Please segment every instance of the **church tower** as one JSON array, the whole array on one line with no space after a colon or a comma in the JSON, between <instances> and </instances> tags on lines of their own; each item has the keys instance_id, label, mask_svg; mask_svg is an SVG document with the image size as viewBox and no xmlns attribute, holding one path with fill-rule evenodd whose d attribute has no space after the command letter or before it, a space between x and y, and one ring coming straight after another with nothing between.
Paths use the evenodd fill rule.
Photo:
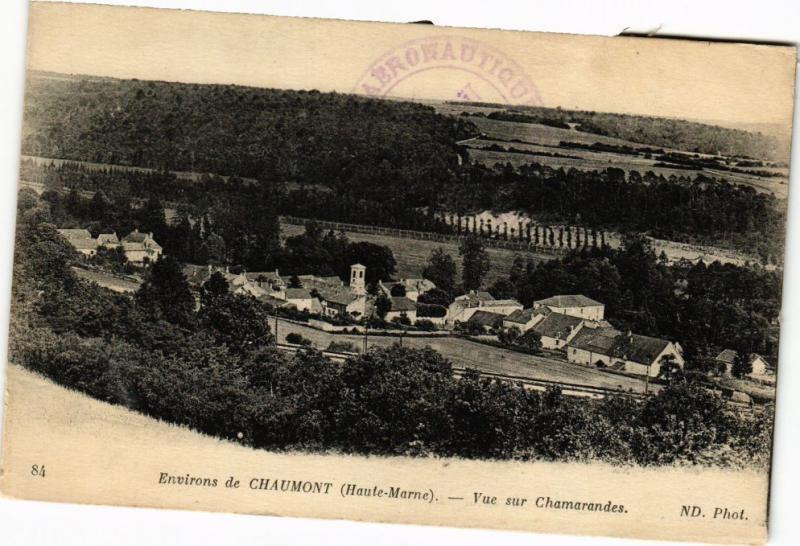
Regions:
<instances>
[{"instance_id":1,"label":"church tower","mask_svg":"<svg viewBox=\"0 0 800 546\"><path fill-rule=\"evenodd\" d=\"M366 294L365 279L366 266L359 264L351 264L350 287L352 292L358 295L362 295Z\"/></svg>"}]
</instances>

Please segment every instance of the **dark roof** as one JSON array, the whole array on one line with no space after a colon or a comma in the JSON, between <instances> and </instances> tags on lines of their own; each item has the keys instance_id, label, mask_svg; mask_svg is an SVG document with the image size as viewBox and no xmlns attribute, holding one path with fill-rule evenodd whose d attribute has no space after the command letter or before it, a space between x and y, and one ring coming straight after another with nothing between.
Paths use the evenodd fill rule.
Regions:
<instances>
[{"instance_id":1,"label":"dark roof","mask_svg":"<svg viewBox=\"0 0 800 546\"><path fill-rule=\"evenodd\" d=\"M716 358L716 360L727 363L733 363L734 360L737 354L736 351L729 349L724 349Z\"/></svg>"},{"instance_id":2,"label":"dark roof","mask_svg":"<svg viewBox=\"0 0 800 546\"><path fill-rule=\"evenodd\" d=\"M521 324L527 324L535 315L542 314L541 310L537 310L532 308L516 310L504 318L505 321L508 321Z\"/></svg>"},{"instance_id":3,"label":"dark roof","mask_svg":"<svg viewBox=\"0 0 800 546\"><path fill-rule=\"evenodd\" d=\"M505 318L504 315L482 310L478 310L466 321L471 324L478 324L484 327L492 327L496 324L498 320Z\"/></svg>"},{"instance_id":4,"label":"dark roof","mask_svg":"<svg viewBox=\"0 0 800 546\"><path fill-rule=\"evenodd\" d=\"M347 306L357 299L357 296L347 289L336 287L319 287L318 292L321 299L331 303Z\"/></svg>"},{"instance_id":5,"label":"dark roof","mask_svg":"<svg viewBox=\"0 0 800 546\"><path fill-rule=\"evenodd\" d=\"M632 334L629 343L622 342L619 351L622 353L620 357L635 362L646 364L651 364L668 345L669 341L644 335Z\"/></svg>"},{"instance_id":6,"label":"dark roof","mask_svg":"<svg viewBox=\"0 0 800 546\"><path fill-rule=\"evenodd\" d=\"M143 243L150 235L147 233L137 231L133 231L124 237L123 240L124 242L135 243Z\"/></svg>"},{"instance_id":7,"label":"dark roof","mask_svg":"<svg viewBox=\"0 0 800 546\"><path fill-rule=\"evenodd\" d=\"M581 307L589 307L602 306L603 304L585 296L579 294L575 295L558 295L536 301L537 304L560 308Z\"/></svg>"},{"instance_id":8,"label":"dark roof","mask_svg":"<svg viewBox=\"0 0 800 546\"><path fill-rule=\"evenodd\" d=\"M285 291L287 300L308 299L312 297L309 291L303 288L287 288Z\"/></svg>"},{"instance_id":9,"label":"dark roof","mask_svg":"<svg viewBox=\"0 0 800 546\"><path fill-rule=\"evenodd\" d=\"M565 339L569 333L583 322L583 319L560 313L553 312L540 322L533 327L533 330L542 336Z\"/></svg>"},{"instance_id":10,"label":"dark roof","mask_svg":"<svg viewBox=\"0 0 800 546\"><path fill-rule=\"evenodd\" d=\"M595 328L583 327L570 342L568 346L580 349L609 356L610 356L615 345L617 337L622 333L614 328Z\"/></svg>"},{"instance_id":11,"label":"dark roof","mask_svg":"<svg viewBox=\"0 0 800 546\"><path fill-rule=\"evenodd\" d=\"M415 302L406 297L391 297L390 299L392 304L391 311L402 312L415 311L417 307Z\"/></svg>"},{"instance_id":12,"label":"dark roof","mask_svg":"<svg viewBox=\"0 0 800 546\"><path fill-rule=\"evenodd\" d=\"M714 360L728 364L732 364L737 356L737 352L733 350L729 349L724 349ZM751 353L749 356L749 362L753 363L756 359L761 358L764 362L768 364L766 360L760 355L756 353Z\"/></svg>"}]
</instances>

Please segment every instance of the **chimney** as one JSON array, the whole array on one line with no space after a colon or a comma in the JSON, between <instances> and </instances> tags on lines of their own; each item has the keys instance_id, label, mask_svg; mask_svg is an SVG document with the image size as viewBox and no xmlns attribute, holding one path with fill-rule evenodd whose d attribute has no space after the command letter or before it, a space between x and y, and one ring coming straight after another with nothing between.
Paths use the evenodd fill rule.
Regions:
<instances>
[{"instance_id":1,"label":"chimney","mask_svg":"<svg viewBox=\"0 0 800 546\"><path fill-rule=\"evenodd\" d=\"M149 232L148 234L149 238L151 238L152 240L153 236L153 232Z\"/></svg>"}]
</instances>

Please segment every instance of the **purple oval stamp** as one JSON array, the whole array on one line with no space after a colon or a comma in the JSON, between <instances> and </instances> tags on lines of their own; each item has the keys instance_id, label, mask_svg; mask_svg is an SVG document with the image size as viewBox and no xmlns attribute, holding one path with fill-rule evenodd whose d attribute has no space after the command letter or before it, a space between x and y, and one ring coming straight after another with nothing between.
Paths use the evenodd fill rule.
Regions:
<instances>
[{"instance_id":1,"label":"purple oval stamp","mask_svg":"<svg viewBox=\"0 0 800 546\"><path fill-rule=\"evenodd\" d=\"M537 89L533 82L519 65L498 49L476 40L460 36L442 35L409 41L387 52L370 65L354 88L355 93L378 97L434 98L438 99L538 105L542 102ZM449 71L450 75L443 77L441 71ZM442 89L443 82L452 89Z\"/></svg>"}]
</instances>

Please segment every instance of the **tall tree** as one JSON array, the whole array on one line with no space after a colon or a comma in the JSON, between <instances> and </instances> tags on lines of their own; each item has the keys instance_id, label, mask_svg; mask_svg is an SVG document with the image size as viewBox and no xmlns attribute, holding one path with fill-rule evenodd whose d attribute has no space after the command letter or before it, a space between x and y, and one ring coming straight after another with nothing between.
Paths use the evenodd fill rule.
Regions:
<instances>
[{"instance_id":1,"label":"tall tree","mask_svg":"<svg viewBox=\"0 0 800 546\"><path fill-rule=\"evenodd\" d=\"M136 293L136 302L152 316L164 319L171 323L183 326L190 326L193 321L195 302L186 279L182 271L180 263L172 256L164 256L153 264L145 281Z\"/></svg>"},{"instance_id":2,"label":"tall tree","mask_svg":"<svg viewBox=\"0 0 800 546\"><path fill-rule=\"evenodd\" d=\"M459 252L462 258L462 279L464 290L475 290L480 288L486 274L489 270L490 266L490 259L484 247L482 240L478 236L470 235L462 240L459 248Z\"/></svg>"},{"instance_id":3,"label":"tall tree","mask_svg":"<svg viewBox=\"0 0 800 546\"><path fill-rule=\"evenodd\" d=\"M746 353L739 351L736 355L732 364L731 374L740 379L752 373L752 361Z\"/></svg>"},{"instance_id":4,"label":"tall tree","mask_svg":"<svg viewBox=\"0 0 800 546\"><path fill-rule=\"evenodd\" d=\"M454 294L456 279L456 264L452 256L441 247L432 250L428 262L422 272L422 276L431 281L440 289L450 295Z\"/></svg>"}]
</instances>

